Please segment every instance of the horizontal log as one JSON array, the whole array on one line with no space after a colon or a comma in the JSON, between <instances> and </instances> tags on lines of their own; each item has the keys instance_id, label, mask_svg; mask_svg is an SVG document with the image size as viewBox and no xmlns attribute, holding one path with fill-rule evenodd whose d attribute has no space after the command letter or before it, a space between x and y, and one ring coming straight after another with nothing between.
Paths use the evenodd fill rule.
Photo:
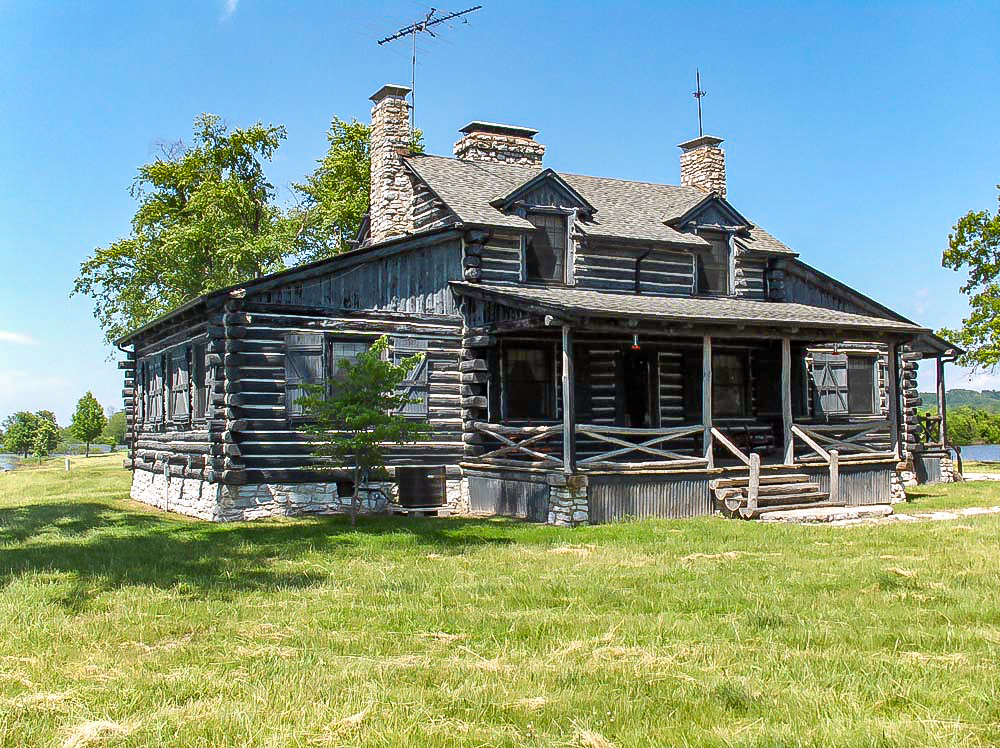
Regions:
<instances>
[{"instance_id":1,"label":"horizontal log","mask_svg":"<svg viewBox=\"0 0 1000 748\"><path fill-rule=\"evenodd\" d=\"M489 373L485 371L470 371L461 373L460 380L463 384L484 383L488 383L489 379Z\"/></svg>"},{"instance_id":2,"label":"horizontal log","mask_svg":"<svg viewBox=\"0 0 1000 748\"><path fill-rule=\"evenodd\" d=\"M136 367L136 360L127 360L125 361L119 361L117 364L117 368L121 370L134 370Z\"/></svg>"},{"instance_id":3,"label":"horizontal log","mask_svg":"<svg viewBox=\"0 0 1000 748\"><path fill-rule=\"evenodd\" d=\"M472 397L463 397L461 403L464 408L479 408L484 409L488 407L488 398L484 396L474 396Z\"/></svg>"},{"instance_id":4,"label":"horizontal log","mask_svg":"<svg viewBox=\"0 0 1000 748\"><path fill-rule=\"evenodd\" d=\"M459 367L460 372L483 371L488 371L488 367L486 361L480 358L478 359L473 359L461 361Z\"/></svg>"}]
</instances>

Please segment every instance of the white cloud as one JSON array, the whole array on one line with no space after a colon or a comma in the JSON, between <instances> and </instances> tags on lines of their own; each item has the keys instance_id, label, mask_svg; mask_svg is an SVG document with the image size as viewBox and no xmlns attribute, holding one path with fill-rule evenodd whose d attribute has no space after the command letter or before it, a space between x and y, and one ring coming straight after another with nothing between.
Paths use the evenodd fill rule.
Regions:
<instances>
[{"instance_id":1,"label":"white cloud","mask_svg":"<svg viewBox=\"0 0 1000 748\"><path fill-rule=\"evenodd\" d=\"M24 410L33 411L47 409L55 411L60 423L66 425L74 404L71 383L66 377L58 375L42 375L22 370L0 369L0 419L13 412Z\"/></svg>"},{"instance_id":2,"label":"white cloud","mask_svg":"<svg viewBox=\"0 0 1000 748\"><path fill-rule=\"evenodd\" d=\"M9 331L0 330L0 343L4 342L25 345L37 345L36 341L28 335L26 334Z\"/></svg>"},{"instance_id":3,"label":"white cloud","mask_svg":"<svg viewBox=\"0 0 1000 748\"><path fill-rule=\"evenodd\" d=\"M240 0L224 0L224 8L221 20L226 20L232 16L237 9Z\"/></svg>"}]
</instances>

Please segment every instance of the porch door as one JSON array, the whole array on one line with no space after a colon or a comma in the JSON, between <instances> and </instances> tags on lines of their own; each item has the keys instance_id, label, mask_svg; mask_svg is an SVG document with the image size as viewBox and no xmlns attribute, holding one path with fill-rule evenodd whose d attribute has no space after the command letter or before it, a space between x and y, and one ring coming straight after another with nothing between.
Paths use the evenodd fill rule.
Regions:
<instances>
[{"instance_id":1,"label":"porch door","mask_svg":"<svg viewBox=\"0 0 1000 748\"><path fill-rule=\"evenodd\" d=\"M627 348L623 351L621 385L622 419L625 426L636 428L654 428L659 426L659 406L657 394L657 357L654 351Z\"/></svg>"}]
</instances>

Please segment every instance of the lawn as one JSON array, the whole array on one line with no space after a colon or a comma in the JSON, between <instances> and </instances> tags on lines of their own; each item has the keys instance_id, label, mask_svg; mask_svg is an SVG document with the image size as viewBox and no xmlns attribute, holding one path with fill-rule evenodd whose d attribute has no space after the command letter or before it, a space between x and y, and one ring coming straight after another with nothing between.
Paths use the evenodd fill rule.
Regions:
<instances>
[{"instance_id":1,"label":"lawn","mask_svg":"<svg viewBox=\"0 0 1000 748\"><path fill-rule=\"evenodd\" d=\"M129 476L117 457L76 459L70 474L55 464L0 475L0 746L585 746L987 746L1000 744L1000 519L997 515L936 522L845 528L767 525L718 519L642 522L571 530L494 520L363 520L356 531L340 519L310 519L213 526L151 511L126 499ZM1000 503L1000 485L980 485L915 491L914 508Z\"/></svg>"}]
</instances>

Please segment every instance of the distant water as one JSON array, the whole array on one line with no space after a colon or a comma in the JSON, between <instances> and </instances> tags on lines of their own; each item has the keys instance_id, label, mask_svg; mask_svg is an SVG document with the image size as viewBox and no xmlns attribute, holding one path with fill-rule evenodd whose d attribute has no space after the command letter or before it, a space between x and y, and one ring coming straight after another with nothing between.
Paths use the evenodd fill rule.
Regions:
<instances>
[{"instance_id":1,"label":"distant water","mask_svg":"<svg viewBox=\"0 0 1000 748\"><path fill-rule=\"evenodd\" d=\"M961 451L963 460L996 462L1000 462L1000 445L970 445L961 447Z\"/></svg>"},{"instance_id":2,"label":"distant water","mask_svg":"<svg viewBox=\"0 0 1000 748\"><path fill-rule=\"evenodd\" d=\"M16 456L8 454L0 454L0 472L14 469L18 458Z\"/></svg>"}]
</instances>

